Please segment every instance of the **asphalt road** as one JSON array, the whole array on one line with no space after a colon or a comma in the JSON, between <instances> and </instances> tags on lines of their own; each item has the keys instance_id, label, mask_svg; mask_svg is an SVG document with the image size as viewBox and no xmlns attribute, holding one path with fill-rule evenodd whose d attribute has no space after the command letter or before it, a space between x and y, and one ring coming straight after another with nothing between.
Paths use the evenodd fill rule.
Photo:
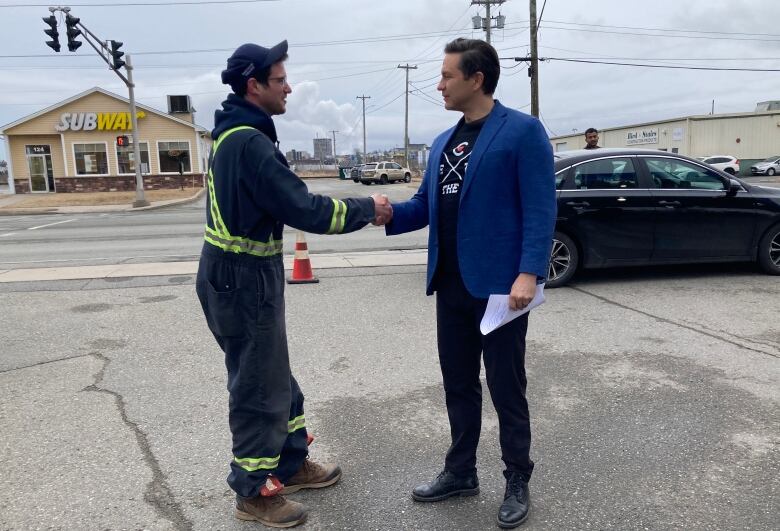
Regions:
<instances>
[{"instance_id":1,"label":"asphalt road","mask_svg":"<svg viewBox=\"0 0 780 531\"><path fill-rule=\"evenodd\" d=\"M0 269L170 261L197 260L203 241L203 231L205 220L205 197L196 203L143 212L60 215L12 216L0 216ZM427 247L427 229L387 239L382 228L369 226L363 230L346 235L333 236L307 235L307 241L310 251L319 253L389 249L417 249ZM348 181L329 180L307 180L310 191L339 198L361 196L365 197L377 192L387 194L392 201L401 201L413 196L418 184L399 184L366 186ZM293 252L296 230L286 227L284 235L286 253Z\"/></svg>"},{"instance_id":2,"label":"asphalt road","mask_svg":"<svg viewBox=\"0 0 780 531\"><path fill-rule=\"evenodd\" d=\"M574 286L548 291L548 301L531 315L527 362L536 469L531 483L533 510L524 530L664 530L777 529L780 483L780 278L762 275L749 266L718 266L703 271L683 268L615 270L608 276L583 276ZM233 519L230 492L224 481L230 452L223 359L202 318L190 276L39 283L0 285L0 469L0 529L250 530L262 528ZM485 388L483 434L478 456L482 494L433 504L414 504L408 493L417 482L432 478L440 471L449 436L435 345L434 299L423 296L424 268L410 267L318 271L321 284L287 287L288 332L293 370L306 394L307 422L317 439L312 448L314 458L341 462L344 480L330 489L293 495L311 508L310 522L300 529L466 531L495 529L494 518L503 493L497 422Z\"/></svg>"}]
</instances>

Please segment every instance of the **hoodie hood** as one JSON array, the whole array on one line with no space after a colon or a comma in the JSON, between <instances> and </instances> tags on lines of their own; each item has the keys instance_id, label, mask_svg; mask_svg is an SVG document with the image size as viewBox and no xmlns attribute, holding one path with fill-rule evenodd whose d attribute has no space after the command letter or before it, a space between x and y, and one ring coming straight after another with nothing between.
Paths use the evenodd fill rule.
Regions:
<instances>
[{"instance_id":1,"label":"hoodie hood","mask_svg":"<svg viewBox=\"0 0 780 531\"><path fill-rule=\"evenodd\" d=\"M222 104L222 109L215 111L215 126L212 132L212 139L217 140L220 134L229 129L239 126L250 126L256 128L270 138L275 145L278 141L274 124L271 118L265 111L233 93L232 92Z\"/></svg>"}]
</instances>

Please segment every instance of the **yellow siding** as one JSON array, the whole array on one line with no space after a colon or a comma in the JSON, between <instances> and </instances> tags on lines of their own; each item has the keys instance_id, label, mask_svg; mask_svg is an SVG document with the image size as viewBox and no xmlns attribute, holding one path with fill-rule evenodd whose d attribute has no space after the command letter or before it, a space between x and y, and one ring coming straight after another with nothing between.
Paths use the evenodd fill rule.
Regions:
<instances>
[{"instance_id":1,"label":"yellow siding","mask_svg":"<svg viewBox=\"0 0 780 531\"><path fill-rule=\"evenodd\" d=\"M25 146L30 145L49 145L51 154L53 173L54 177L61 177L65 175L60 137L58 133L57 135L33 136L26 135L16 136L9 136L11 162L13 170L13 177L16 179L29 179L30 175Z\"/></svg>"}]
</instances>

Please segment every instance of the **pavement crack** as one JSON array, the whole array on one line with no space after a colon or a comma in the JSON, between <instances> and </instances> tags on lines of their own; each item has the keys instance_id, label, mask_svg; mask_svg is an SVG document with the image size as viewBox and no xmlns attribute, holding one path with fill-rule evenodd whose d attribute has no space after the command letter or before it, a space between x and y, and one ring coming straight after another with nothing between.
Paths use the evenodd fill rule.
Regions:
<instances>
[{"instance_id":1,"label":"pavement crack","mask_svg":"<svg viewBox=\"0 0 780 531\"><path fill-rule=\"evenodd\" d=\"M120 393L101 387L105 372L111 360L99 352L93 352L89 354L104 363L95 376L94 383L84 388L83 391L110 394L114 399L123 422L133 433L143 456L144 460L151 470L153 475L152 481L148 482L144 496L145 502L152 506L158 515L172 522L176 530L189 530L193 529L193 524L185 515L181 505L177 503L167 483L167 479L152 451L147 435L137 423L128 418L126 404L124 398Z\"/></svg>"},{"instance_id":2,"label":"pavement crack","mask_svg":"<svg viewBox=\"0 0 780 531\"><path fill-rule=\"evenodd\" d=\"M72 356L60 358L57 359L44 361L37 363L21 367L12 368L10 369L0 370L0 374L8 373L45 365L65 361L91 356L91 354L83 354L85 355Z\"/></svg>"},{"instance_id":3,"label":"pavement crack","mask_svg":"<svg viewBox=\"0 0 780 531\"><path fill-rule=\"evenodd\" d=\"M686 324L643 311L596 294L581 288L570 286L570 289L586 294L608 304L646 316L660 322L691 331L747 350L761 354L768 355L775 358L780 358L779 353L749 346L724 336L736 337L745 342L757 343L754 341L736 336L713 331L704 326L697 323L695 326Z\"/></svg>"}]
</instances>

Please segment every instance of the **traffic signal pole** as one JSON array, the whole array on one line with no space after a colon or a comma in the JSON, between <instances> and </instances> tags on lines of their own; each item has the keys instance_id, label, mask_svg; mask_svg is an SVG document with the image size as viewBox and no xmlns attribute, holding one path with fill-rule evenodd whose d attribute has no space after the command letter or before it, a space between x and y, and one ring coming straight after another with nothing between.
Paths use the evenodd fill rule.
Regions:
<instances>
[{"instance_id":1,"label":"traffic signal pole","mask_svg":"<svg viewBox=\"0 0 780 531\"><path fill-rule=\"evenodd\" d=\"M135 98L134 97L134 84L132 80L132 71L133 69L130 54L125 54L125 66L127 74L127 85L129 93L133 145L136 175L136 199L133 204L133 208L148 206L149 202L145 200L144 193L144 187L142 174L137 122Z\"/></svg>"},{"instance_id":2,"label":"traffic signal pole","mask_svg":"<svg viewBox=\"0 0 780 531\"><path fill-rule=\"evenodd\" d=\"M145 200L143 178L141 168L140 148L137 127L136 107L132 77L132 66L130 57L120 50L122 42L110 40L111 46L101 40L80 22L79 18L70 16L70 7L48 8L53 13L58 10L64 12L66 16L68 47L70 51L74 51L82 44L74 39L80 35L87 42L108 65L111 70L123 81L128 88L133 144L134 162L136 178L136 198L132 205L134 208L149 206L149 202ZM50 29L43 31L53 39L45 44L58 52L60 47L58 40L59 34L48 18L43 18L44 22L50 25ZM123 75L119 70L124 65L128 76ZM76 30L77 25L81 31Z\"/></svg>"}]
</instances>

